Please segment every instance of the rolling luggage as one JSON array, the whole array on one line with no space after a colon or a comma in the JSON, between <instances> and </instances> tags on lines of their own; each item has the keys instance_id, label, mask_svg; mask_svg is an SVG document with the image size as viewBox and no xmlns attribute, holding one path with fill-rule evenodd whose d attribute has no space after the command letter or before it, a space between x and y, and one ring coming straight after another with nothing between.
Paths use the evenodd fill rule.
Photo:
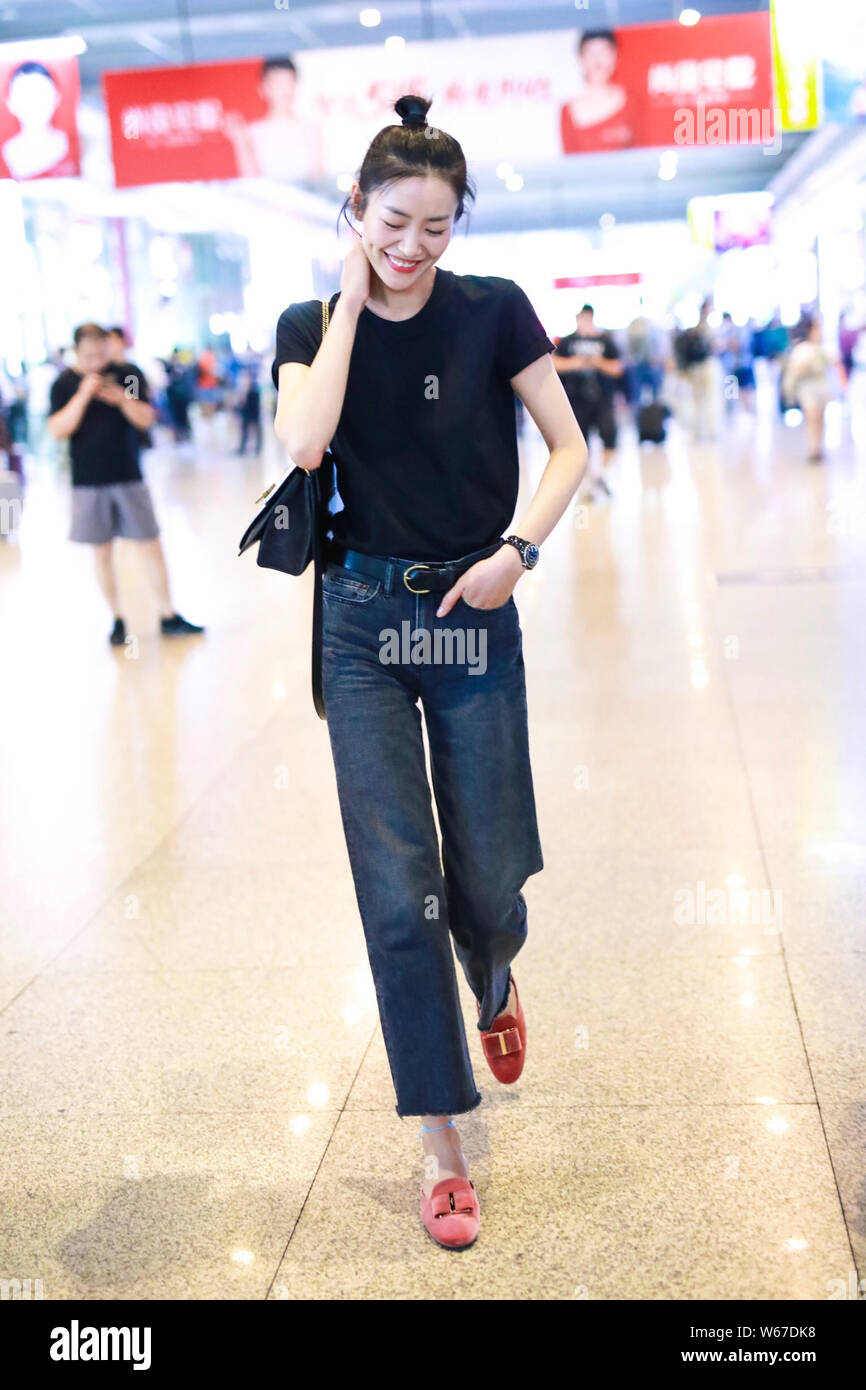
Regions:
<instances>
[{"instance_id":1,"label":"rolling luggage","mask_svg":"<svg viewBox=\"0 0 866 1390\"><path fill-rule=\"evenodd\" d=\"M666 436L666 422L670 412L669 408L660 402L653 402L641 406L638 412L637 419L638 438L640 443L647 442L658 444L665 442Z\"/></svg>"}]
</instances>

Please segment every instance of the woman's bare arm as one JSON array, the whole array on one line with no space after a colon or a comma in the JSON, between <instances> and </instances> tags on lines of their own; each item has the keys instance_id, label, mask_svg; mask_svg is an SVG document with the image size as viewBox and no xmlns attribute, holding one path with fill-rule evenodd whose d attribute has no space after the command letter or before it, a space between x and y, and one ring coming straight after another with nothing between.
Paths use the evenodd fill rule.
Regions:
<instances>
[{"instance_id":1,"label":"woman's bare arm","mask_svg":"<svg viewBox=\"0 0 866 1390\"><path fill-rule=\"evenodd\" d=\"M555 527L578 488L586 470L588 447L549 354L538 359L511 380L511 385L536 424L550 452L550 457L531 503L517 527L517 534L540 545Z\"/></svg>"},{"instance_id":2,"label":"woman's bare arm","mask_svg":"<svg viewBox=\"0 0 866 1390\"><path fill-rule=\"evenodd\" d=\"M312 364L285 363L279 368L278 402L274 425L275 432L294 462L305 469L317 469L337 429L343 407L350 363L358 320L369 293L369 262L362 246L356 243L348 252L344 264L340 296L324 337Z\"/></svg>"},{"instance_id":3,"label":"woman's bare arm","mask_svg":"<svg viewBox=\"0 0 866 1390\"><path fill-rule=\"evenodd\" d=\"M311 365L284 362L279 369L278 403L274 424L275 433L295 463L306 469L317 469L337 429L344 402L350 362L360 310L355 310L340 297L323 341Z\"/></svg>"},{"instance_id":4,"label":"woman's bare arm","mask_svg":"<svg viewBox=\"0 0 866 1390\"><path fill-rule=\"evenodd\" d=\"M540 546L561 518L584 476L588 454L586 443L548 353L513 377L510 383L538 427L550 452L544 472L528 508L515 525L515 534ZM471 607L486 609L502 606L509 598L518 580L525 573L520 555L513 546L503 545L494 555L471 566L445 595L437 611L438 617L448 613L460 596Z\"/></svg>"}]
</instances>

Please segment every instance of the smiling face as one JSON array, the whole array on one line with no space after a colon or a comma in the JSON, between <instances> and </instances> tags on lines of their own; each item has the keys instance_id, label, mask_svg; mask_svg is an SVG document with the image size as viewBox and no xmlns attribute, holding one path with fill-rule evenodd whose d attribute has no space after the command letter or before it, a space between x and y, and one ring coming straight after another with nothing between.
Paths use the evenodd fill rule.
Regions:
<instances>
[{"instance_id":1,"label":"smiling face","mask_svg":"<svg viewBox=\"0 0 866 1390\"><path fill-rule=\"evenodd\" d=\"M617 64L617 52L613 44L606 38L596 38L587 41L580 50L579 59L584 79L588 85L605 86L612 78Z\"/></svg>"},{"instance_id":2,"label":"smiling face","mask_svg":"<svg viewBox=\"0 0 866 1390\"><path fill-rule=\"evenodd\" d=\"M373 269L388 288L402 290L413 284L441 257L451 238L457 205L457 195L449 184L433 174L401 179L375 190L371 195L362 218L362 240ZM359 189L356 183L353 194Z\"/></svg>"}]
</instances>

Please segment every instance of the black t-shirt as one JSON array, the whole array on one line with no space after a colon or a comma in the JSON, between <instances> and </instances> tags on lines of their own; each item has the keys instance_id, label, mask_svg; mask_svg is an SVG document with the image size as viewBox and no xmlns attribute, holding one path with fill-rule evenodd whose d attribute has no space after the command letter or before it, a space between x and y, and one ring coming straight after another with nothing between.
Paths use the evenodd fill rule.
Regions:
<instances>
[{"instance_id":1,"label":"black t-shirt","mask_svg":"<svg viewBox=\"0 0 866 1390\"><path fill-rule=\"evenodd\" d=\"M69 439L72 486L108 485L142 480L139 458L143 436L123 414L121 408L93 398L87 405L79 427ZM131 392L134 386L138 400L149 401L149 393L146 379L139 369L131 363L110 363L102 374ZM53 384L50 395L50 413L54 414L68 404L80 386L82 375L72 368L63 371Z\"/></svg>"},{"instance_id":2,"label":"black t-shirt","mask_svg":"<svg viewBox=\"0 0 866 1390\"><path fill-rule=\"evenodd\" d=\"M561 379L569 399L576 403L589 403L613 397L615 379L593 369L562 373ZM600 331L592 334L572 333L561 339L555 350L557 357L596 357L600 351L603 358L616 361L622 355L610 334Z\"/></svg>"},{"instance_id":3,"label":"black t-shirt","mask_svg":"<svg viewBox=\"0 0 866 1390\"><path fill-rule=\"evenodd\" d=\"M419 312L405 321L387 321L365 306L359 315L339 425L330 447L336 462L338 491L345 510L332 518L335 537L360 552L429 561L454 558L494 543L513 519L519 481L515 399L509 380L553 347L525 292L513 281L493 276L458 275L437 267L430 297ZM321 302L314 300L290 305L279 318L272 375L277 386L279 366L289 361L311 365L321 341Z\"/></svg>"}]
</instances>

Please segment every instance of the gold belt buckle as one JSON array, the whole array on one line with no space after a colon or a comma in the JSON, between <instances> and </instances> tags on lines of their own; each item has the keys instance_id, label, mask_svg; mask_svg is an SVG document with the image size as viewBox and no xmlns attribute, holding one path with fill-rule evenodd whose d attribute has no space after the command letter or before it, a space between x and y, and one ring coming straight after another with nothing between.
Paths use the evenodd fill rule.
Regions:
<instances>
[{"instance_id":1,"label":"gold belt buckle","mask_svg":"<svg viewBox=\"0 0 866 1390\"><path fill-rule=\"evenodd\" d=\"M412 588L407 582L408 576L413 570L422 569L428 569L433 568L429 565L419 563L410 565L403 573L403 582L408 591L417 594L427 593L432 592L428 589L421 589L417 590Z\"/></svg>"}]
</instances>

